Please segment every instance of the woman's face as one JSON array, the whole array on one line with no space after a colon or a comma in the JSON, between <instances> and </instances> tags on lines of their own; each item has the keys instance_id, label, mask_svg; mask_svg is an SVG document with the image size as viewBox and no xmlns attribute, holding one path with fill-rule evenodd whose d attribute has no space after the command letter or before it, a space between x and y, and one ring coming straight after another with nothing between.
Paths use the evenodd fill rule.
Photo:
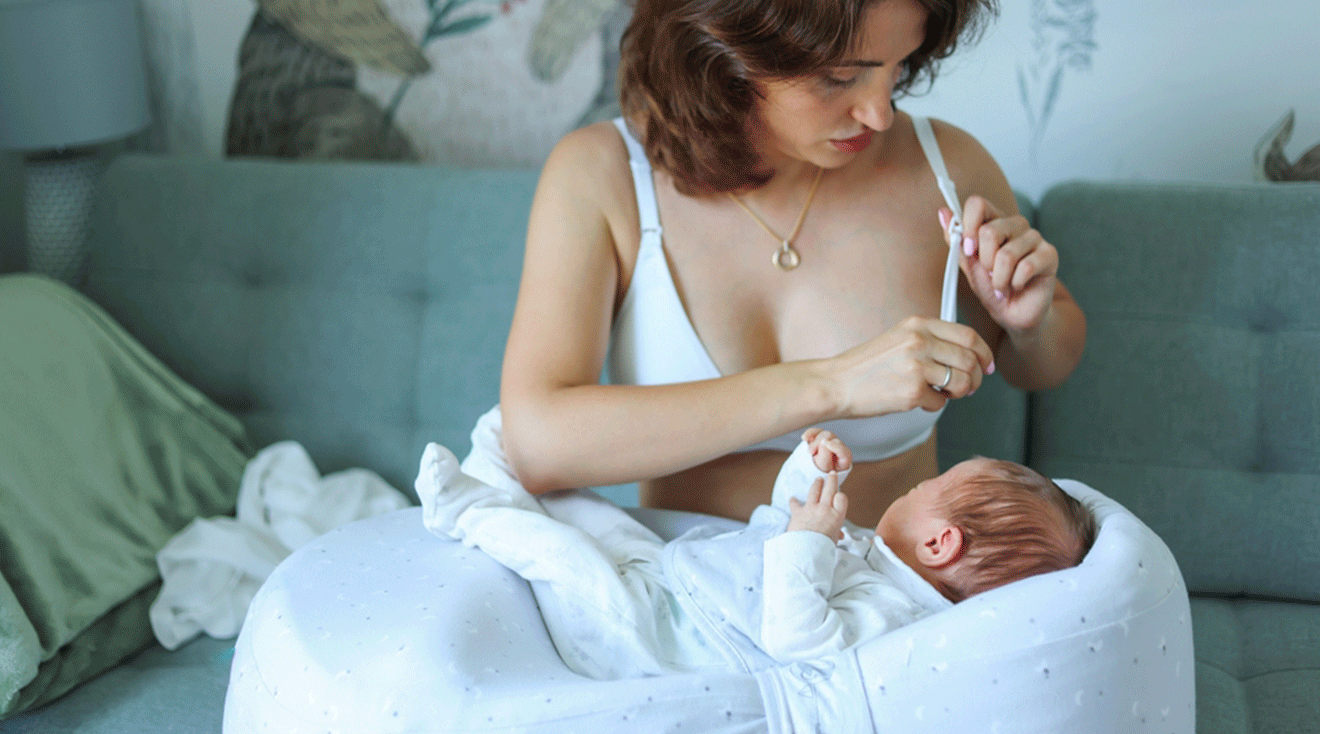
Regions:
<instances>
[{"instance_id":1,"label":"woman's face","mask_svg":"<svg viewBox=\"0 0 1320 734\"><path fill-rule=\"evenodd\" d=\"M762 82L764 97L756 107L760 117L752 135L768 165L778 169L783 161L804 161L827 168L842 167L870 146L872 133L888 129L893 124L892 92L901 74L904 60L918 49L924 41L927 12L914 0L879 0L865 11L858 41L850 58L818 76Z\"/></svg>"}]
</instances>

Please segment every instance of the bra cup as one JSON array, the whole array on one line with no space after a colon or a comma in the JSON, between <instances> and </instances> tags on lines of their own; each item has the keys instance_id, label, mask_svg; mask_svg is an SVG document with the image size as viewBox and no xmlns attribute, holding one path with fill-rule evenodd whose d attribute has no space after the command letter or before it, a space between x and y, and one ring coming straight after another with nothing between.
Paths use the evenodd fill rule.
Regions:
<instances>
[{"instance_id":1,"label":"bra cup","mask_svg":"<svg viewBox=\"0 0 1320 734\"><path fill-rule=\"evenodd\" d=\"M641 148L620 117L614 121L628 148L638 202L639 219L642 229L637 260L628 290L612 327L608 375L612 384L655 385L712 379L722 376L694 329L678 294L665 256L651 167ZM879 461L909 450L927 441L943 409L931 412L920 409L862 419L839 419L818 424L841 438L852 449L854 461ZM771 449L791 452L801 440L801 429L743 448L740 452Z\"/></svg>"}]
</instances>

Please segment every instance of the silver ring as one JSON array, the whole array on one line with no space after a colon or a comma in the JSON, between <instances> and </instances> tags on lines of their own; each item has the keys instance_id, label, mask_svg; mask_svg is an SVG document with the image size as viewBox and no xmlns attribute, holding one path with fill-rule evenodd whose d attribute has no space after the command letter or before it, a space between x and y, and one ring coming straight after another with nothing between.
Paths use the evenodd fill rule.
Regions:
<instances>
[{"instance_id":1,"label":"silver ring","mask_svg":"<svg viewBox=\"0 0 1320 734\"><path fill-rule=\"evenodd\" d=\"M952 370L951 366L946 365L946 375L943 382L937 386L932 386L938 391L943 391L949 383L951 379L952 374Z\"/></svg>"}]
</instances>

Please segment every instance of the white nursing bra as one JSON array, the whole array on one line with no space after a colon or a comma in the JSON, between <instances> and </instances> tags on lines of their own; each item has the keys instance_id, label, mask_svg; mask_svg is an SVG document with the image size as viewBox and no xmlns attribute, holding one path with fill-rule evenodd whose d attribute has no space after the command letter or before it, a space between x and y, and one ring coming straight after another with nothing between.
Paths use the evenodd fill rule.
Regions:
<instances>
[{"instance_id":1,"label":"white nursing bra","mask_svg":"<svg viewBox=\"0 0 1320 734\"><path fill-rule=\"evenodd\" d=\"M665 254L651 167L642 149L620 118L614 121L628 147L641 225L640 247L632 279L613 326L608 375L613 383L640 385L669 384L715 378L722 376L694 328L677 293ZM927 441L941 412L919 409L862 419L840 419L817 424L839 436L851 449L855 461L878 461L904 452ZM961 238L961 209L927 118L913 117L917 133L946 200L955 214L951 247L945 270L940 315L943 320L956 321L958 262L956 244ZM746 451L769 449L791 452L801 439L799 430L740 449Z\"/></svg>"}]
</instances>

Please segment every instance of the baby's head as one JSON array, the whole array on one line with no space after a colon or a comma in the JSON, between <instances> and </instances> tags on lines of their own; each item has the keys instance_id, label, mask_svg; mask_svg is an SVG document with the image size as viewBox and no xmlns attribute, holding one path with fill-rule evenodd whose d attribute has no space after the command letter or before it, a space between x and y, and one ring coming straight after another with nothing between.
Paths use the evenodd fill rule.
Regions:
<instances>
[{"instance_id":1,"label":"baby's head","mask_svg":"<svg viewBox=\"0 0 1320 734\"><path fill-rule=\"evenodd\" d=\"M1012 462L977 457L954 466L937 477L925 481L890 505L875 530L895 554L954 602L1032 575L1076 566L1090 549L1097 531L1092 513L1050 480L1031 469Z\"/></svg>"}]
</instances>

